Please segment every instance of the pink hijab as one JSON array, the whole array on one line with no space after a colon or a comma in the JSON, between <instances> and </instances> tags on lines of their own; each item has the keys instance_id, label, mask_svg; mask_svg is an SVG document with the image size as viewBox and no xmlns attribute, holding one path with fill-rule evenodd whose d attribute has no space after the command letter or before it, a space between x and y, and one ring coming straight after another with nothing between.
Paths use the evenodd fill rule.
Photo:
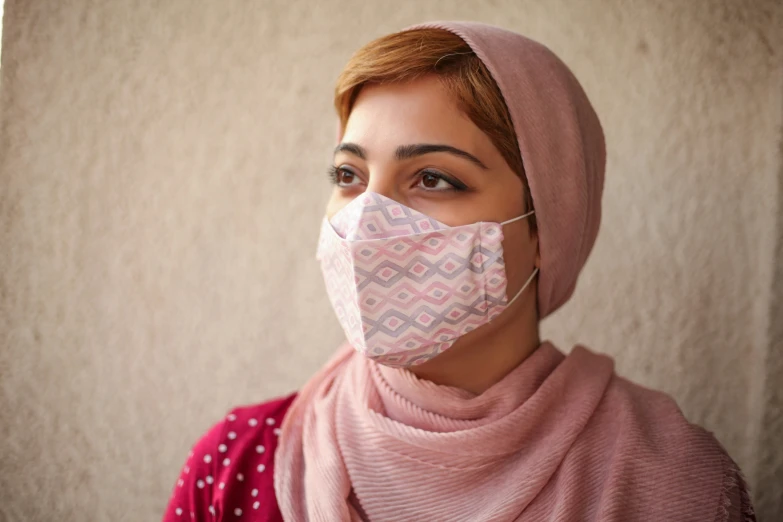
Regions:
<instances>
[{"instance_id":1,"label":"pink hijab","mask_svg":"<svg viewBox=\"0 0 783 522\"><path fill-rule=\"evenodd\" d=\"M615 376L611 359L577 346L568 357L548 342L543 344L524 362L481 396L420 380L410 372L377 365L346 346L306 384L285 418L276 457L275 490L285 521L393 521L688 520L737 520L745 489L737 468L711 435L686 421L671 399ZM538 289L540 317L550 314L568 299L598 233L606 151L601 126L583 90L566 66L545 47L514 33L486 25L470 23L435 23L422 26L446 29L462 37L487 66L505 98L517 134L538 220L541 261Z\"/></svg>"}]
</instances>

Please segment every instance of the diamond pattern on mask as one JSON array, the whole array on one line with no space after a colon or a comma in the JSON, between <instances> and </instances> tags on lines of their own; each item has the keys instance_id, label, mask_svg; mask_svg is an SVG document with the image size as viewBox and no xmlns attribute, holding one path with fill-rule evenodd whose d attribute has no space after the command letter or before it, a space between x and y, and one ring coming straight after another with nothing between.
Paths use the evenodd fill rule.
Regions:
<instances>
[{"instance_id":1,"label":"diamond pattern on mask","mask_svg":"<svg viewBox=\"0 0 783 522\"><path fill-rule=\"evenodd\" d=\"M410 366L427 361L450 347L458 337L479 327L501 312L506 307L506 280L502 254L502 229L498 223L478 223L457 227L449 227L417 211L378 194L366 193L358 197L334 216L331 221L324 220L319 241L318 251L328 295L348 339L356 349L381 363L393 366Z\"/></svg>"}]
</instances>

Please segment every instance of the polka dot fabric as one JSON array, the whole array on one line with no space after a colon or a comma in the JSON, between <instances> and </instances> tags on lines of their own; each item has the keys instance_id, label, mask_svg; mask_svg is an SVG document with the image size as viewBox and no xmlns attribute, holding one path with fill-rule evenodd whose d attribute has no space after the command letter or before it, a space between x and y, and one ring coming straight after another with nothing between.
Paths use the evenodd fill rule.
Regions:
<instances>
[{"instance_id":1,"label":"polka dot fabric","mask_svg":"<svg viewBox=\"0 0 783 522\"><path fill-rule=\"evenodd\" d=\"M174 488L163 522L173 522L194 521L198 522L229 521L278 522L283 521L274 492L273 465L280 425L295 395L261 404L234 409L220 422L213 426L192 448Z\"/></svg>"}]
</instances>

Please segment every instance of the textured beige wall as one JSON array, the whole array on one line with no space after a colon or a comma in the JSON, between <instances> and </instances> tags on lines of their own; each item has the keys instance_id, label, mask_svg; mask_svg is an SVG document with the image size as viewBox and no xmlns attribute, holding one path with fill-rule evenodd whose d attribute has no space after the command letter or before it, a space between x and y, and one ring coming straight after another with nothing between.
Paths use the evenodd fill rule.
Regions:
<instances>
[{"instance_id":1,"label":"textured beige wall","mask_svg":"<svg viewBox=\"0 0 783 522\"><path fill-rule=\"evenodd\" d=\"M352 51L373 37L428 19L471 19L502 25L546 42L575 70L604 120L609 150L604 226L573 301L545 324L545 333L567 349L577 340L616 356L621 373L674 395L690 419L714 431L748 473L763 520L783 520L783 172L779 145L783 107L783 9L777 0L716 1L530 0L480 2L216 1L6 0L0 92L0 521L151 521L159 518L189 445L232 405L260 400L297 388L329 355L340 339L313 257L317 226L328 189L325 172L334 132L330 95L334 78Z\"/></svg>"}]
</instances>

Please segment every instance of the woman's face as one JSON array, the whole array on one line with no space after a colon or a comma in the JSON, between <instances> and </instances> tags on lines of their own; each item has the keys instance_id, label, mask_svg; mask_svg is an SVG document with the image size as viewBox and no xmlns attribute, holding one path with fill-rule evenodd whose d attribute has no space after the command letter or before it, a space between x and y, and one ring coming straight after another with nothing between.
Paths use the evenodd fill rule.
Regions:
<instances>
[{"instance_id":1,"label":"woman's face","mask_svg":"<svg viewBox=\"0 0 783 522\"><path fill-rule=\"evenodd\" d=\"M384 195L450 226L463 225L481 221L502 222L525 213L522 181L511 169L490 139L461 111L438 79L432 75L410 83L365 86L360 93L348 120L342 141L336 149L332 171L334 188L327 207L327 217L332 216L356 197L367 190ZM502 227L505 238L503 242L510 297L519 289L537 264L537 240L530 232L528 220L520 220Z\"/></svg>"}]
</instances>

